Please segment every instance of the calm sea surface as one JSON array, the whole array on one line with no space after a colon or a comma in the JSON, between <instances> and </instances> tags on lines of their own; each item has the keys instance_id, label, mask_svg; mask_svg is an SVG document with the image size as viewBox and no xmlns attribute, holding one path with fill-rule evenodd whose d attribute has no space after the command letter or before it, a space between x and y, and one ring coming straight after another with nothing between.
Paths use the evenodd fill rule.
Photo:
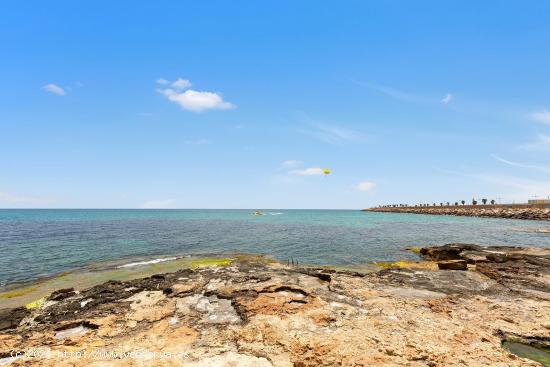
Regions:
<instances>
[{"instance_id":1,"label":"calm sea surface","mask_svg":"<svg viewBox=\"0 0 550 367\"><path fill-rule=\"evenodd\" d=\"M264 210L265 216L252 216L250 210L0 210L0 286L16 282L29 281L101 263L114 263L123 264L141 259L152 260L165 257L198 254L234 253L238 252L268 254L284 261L291 257L303 263L345 265L416 257L402 249L409 246L422 246L458 242L501 245L512 245L550 247L550 235L532 232L538 228L550 227L550 223L546 222L386 213L371 213L356 211L318 210Z\"/></svg>"}]
</instances>

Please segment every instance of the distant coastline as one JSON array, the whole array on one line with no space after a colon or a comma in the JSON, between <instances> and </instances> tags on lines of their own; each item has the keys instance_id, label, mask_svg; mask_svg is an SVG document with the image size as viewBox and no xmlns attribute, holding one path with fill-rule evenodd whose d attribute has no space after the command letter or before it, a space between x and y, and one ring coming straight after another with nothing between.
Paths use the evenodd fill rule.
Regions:
<instances>
[{"instance_id":1,"label":"distant coastline","mask_svg":"<svg viewBox=\"0 0 550 367\"><path fill-rule=\"evenodd\" d=\"M363 209L363 211L378 212L405 213L439 215L461 216L480 217L504 218L511 219L534 220L543 220L550 221L550 208L546 207L526 204L497 204L495 205L465 205L421 206L388 206Z\"/></svg>"}]
</instances>

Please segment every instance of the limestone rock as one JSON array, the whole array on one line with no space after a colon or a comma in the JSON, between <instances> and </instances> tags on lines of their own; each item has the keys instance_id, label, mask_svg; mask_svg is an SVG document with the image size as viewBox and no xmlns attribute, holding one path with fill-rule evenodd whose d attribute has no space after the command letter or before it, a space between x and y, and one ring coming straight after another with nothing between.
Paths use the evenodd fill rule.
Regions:
<instances>
[{"instance_id":1,"label":"limestone rock","mask_svg":"<svg viewBox=\"0 0 550 367\"><path fill-rule=\"evenodd\" d=\"M282 367L385 366L508 366L537 366L535 362L512 355L500 345L503 340L513 339L541 347L550 347L550 298L546 283L548 279L548 251L529 249L484 247L475 245L452 244L445 247L427 249L424 254L442 261L472 264L469 271L405 268L390 269L367 274L323 269L291 267L250 259L233 262L229 268L202 268L195 271L187 269L173 273L122 282L109 282L62 298L45 308L0 311L0 324L12 328L0 331L0 364L10 363L14 366L186 366L195 367L218 366ZM92 360L73 355L60 359L45 355L10 357L9 350L28 350L36 347L45 348L53 353L101 350L107 352Z\"/></svg>"}]
</instances>

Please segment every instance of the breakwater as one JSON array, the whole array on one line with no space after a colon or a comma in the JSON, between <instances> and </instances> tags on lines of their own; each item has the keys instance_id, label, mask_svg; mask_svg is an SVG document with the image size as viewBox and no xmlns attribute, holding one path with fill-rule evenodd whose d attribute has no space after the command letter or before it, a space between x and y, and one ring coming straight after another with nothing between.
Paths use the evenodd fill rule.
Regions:
<instances>
[{"instance_id":1,"label":"breakwater","mask_svg":"<svg viewBox=\"0 0 550 367\"><path fill-rule=\"evenodd\" d=\"M364 209L364 211L381 212L410 213L419 214L442 215L460 216L487 217L515 219L532 220L550 220L550 208L541 207L523 204L512 204L510 205L469 205L447 206L423 206L379 207Z\"/></svg>"}]
</instances>

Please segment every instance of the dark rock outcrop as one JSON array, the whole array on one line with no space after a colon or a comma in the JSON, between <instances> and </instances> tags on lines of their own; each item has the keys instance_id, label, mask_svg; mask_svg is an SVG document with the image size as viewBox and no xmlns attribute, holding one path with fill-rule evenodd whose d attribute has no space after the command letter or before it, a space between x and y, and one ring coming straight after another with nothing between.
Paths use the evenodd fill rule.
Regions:
<instances>
[{"instance_id":1,"label":"dark rock outcrop","mask_svg":"<svg viewBox=\"0 0 550 367\"><path fill-rule=\"evenodd\" d=\"M54 291L47 299L47 300L54 301L58 301L72 296L76 294L74 288L64 288L66 289L62 289Z\"/></svg>"},{"instance_id":2,"label":"dark rock outcrop","mask_svg":"<svg viewBox=\"0 0 550 367\"><path fill-rule=\"evenodd\" d=\"M18 326L21 321L31 312L24 307L17 307L19 308L4 309L0 309L0 330L12 329Z\"/></svg>"},{"instance_id":3,"label":"dark rock outcrop","mask_svg":"<svg viewBox=\"0 0 550 367\"><path fill-rule=\"evenodd\" d=\"M501 246L491 246L485 247L477 245L456 243L433 247L422 248L419 253L428 260L439 261L438 265L443 264L452 264L448 261L461 261L470 264L474 264L476 271L490 278L495 280L509 288L519 292L550 292L550 249ZM548 293L543 295L547 297Z\"/></svg>"},{"instance_id":4,"label":"dark rock outcrop","mask_svg":"<svg viewBox=\"0 0 550 367\"><path fill-rule=\"evenodd\" d=\"M439 269L442 270L467 270L467 264L466 260L447 260L443 261L439 261L437 264Z\"/></svg>"}]
</instances>

